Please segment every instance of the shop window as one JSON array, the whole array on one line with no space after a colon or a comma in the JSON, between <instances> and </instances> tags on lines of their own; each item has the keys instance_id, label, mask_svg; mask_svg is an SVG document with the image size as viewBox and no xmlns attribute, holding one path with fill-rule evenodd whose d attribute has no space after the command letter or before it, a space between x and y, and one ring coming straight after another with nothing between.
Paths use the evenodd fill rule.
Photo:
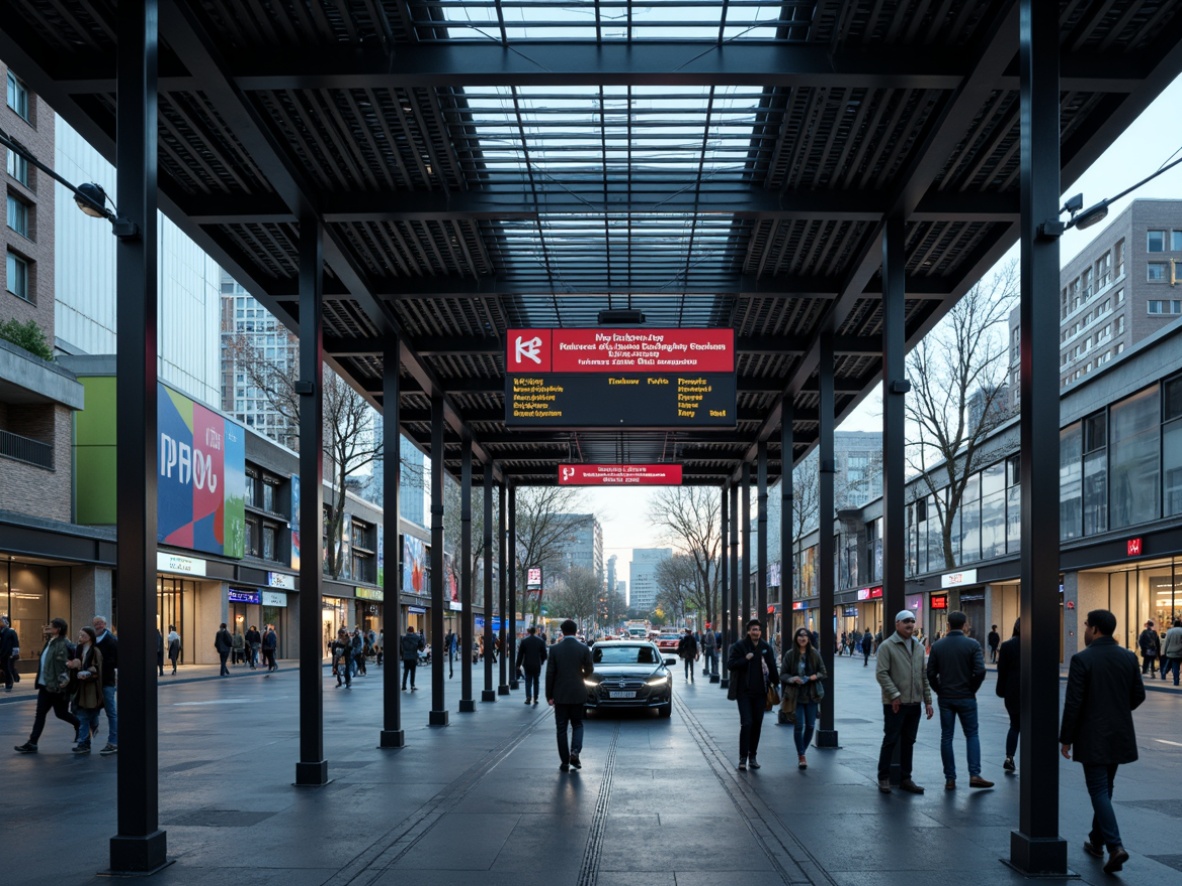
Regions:
<instances>
[{"instance_id":1,"label":"shop window","mask_svg":"<svg viewBox=\"0 0 1182 886\"><path fill-rule=\"evenodd\" d=\"M7 77L7 104L14 112L27 121L29 117L29 99L27 86L9 70Z\"/></svg>"},{"instance_id":2,"label":"shop window","mask_svg":"<svg viewBox=\"0 0 1182 886\"><path fill-rule=\"evenodd\" d=\"M1064 540L1080 537L1082 528L1081 511L1082 507L1081 484L1081 426L1079 422L1062 429L1060 444L1060 538Z\"/></svg>"},{"instance_id":3,"label":"shop window","mask_svg":"<svg viewBox=\"0 0 1182 886\"><path fill-rule=\"evenodd\" d=\"M1156 519L1159 515L1159 492L1160 402L1159 387L1154 385L1110 407L1109 447L1111 476L1109 493L1111 502L1111 528L1118 529Z\"/></svg>"}]
</instances>

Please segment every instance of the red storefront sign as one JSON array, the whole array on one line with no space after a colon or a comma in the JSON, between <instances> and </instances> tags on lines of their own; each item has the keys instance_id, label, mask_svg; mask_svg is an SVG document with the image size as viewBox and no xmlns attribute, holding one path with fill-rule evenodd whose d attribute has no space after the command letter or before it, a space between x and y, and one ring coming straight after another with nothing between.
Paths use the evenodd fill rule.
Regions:
<instances>
[{"instance_id":1,"label":"red storefront sign","mask_svg":"<svg viewBox=\"0 0 1182 886\"><path fill-rule=\"evenodd\" d=\"M734 373L734 329L618 329L584 328L580 329L509 329L506 343L506 370L507 374L528 373L652 373L675 374L698 373Z\"/></svg>"},{"instance_id":2,"label":"red storefront sign","mask_svg":"<svg viewBox=\"0 0 1182 886\"><path fill-rule=\"evenodd\" d=\"M875 586L877 587L859 589L857 592L857 599L860 601L871 599L881 599L883 595L883 590L882 586Z\"/></svg>"},{"instance_id":3,"label":"red storefront sign","mask_svg":"<svg viewBox=\"0 0 1182 886\"><path fill-rule=\"evenodd\" d=\"M1138 537L1138 538L1127 539L1127 556L1139 556L1142 552L1142 539Z\"/></svg>"},{"instance_id":4,"label":"red storefront sign","mask_svg":"<svg viewBox=\"0 0 1182 886\"><path fill-rule=\"evenodd\" d=\"M682 484L682 466L671 464L566 464L558 466L558 485L585 486L675 485Z\"/></svg>"},{"instance_id":5,"label":"red storefront sign","mask_svg":"<svg viewBox=\"0 0 1182 886\"><path fill-rule=\"evenodd\" d=\"M948 597L945 595L933 595L931 598L931 610L947 610L948 604Z\"/></svg>"}]
</instances>

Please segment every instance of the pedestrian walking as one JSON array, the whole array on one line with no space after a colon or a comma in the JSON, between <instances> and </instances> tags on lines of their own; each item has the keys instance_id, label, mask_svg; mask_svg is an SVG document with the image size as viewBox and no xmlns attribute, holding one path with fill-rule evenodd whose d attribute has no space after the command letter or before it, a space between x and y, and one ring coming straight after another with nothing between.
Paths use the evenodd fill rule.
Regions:
<instances>
[{"instance_id":1,"label":"pedestrian walking","mask_svg":"<svg viewBox=\"0 0 1182 886\"><path fill-rule=\"evenodd\" d=\"M96 645L103 657L102 683L103 701L103 710L107 721L108 731L107 744L99 751L100 755L109 756L118 752L118 724L117 701L117 670L119 665L117 637L109 630L106 616L96 614L92 619L92 626L96 634Z\"/></svg>"},{"instance_id":2,"label":"pedestrian walking","mask_svg":"<svg viewBox=\"0 0 1182 886\"><path fill-rule=\"evenodd\" d=\"M73 700L72 711L80 723L73 752L76 756L91 753L91 741L99 726L99 714L103 704L101 677L102 671L102 655L95 643L96 634L91 626L83 626L79 631L74 657L67 662L67 668L71 675L69 692Z\"/></svg>"},{"instance_id":3,"label":"pedestrian walking","mask_svg":"<svg viewBox=\"0 0 1182 886\"><path fill-rule=\"evenodd\" d=\"M374 649L376 654L376 663L378 667L382 667L384 658L384 628L379 631L374 645Z\"/></svg>"},{"instance_id":4,"label":"pedestrian walking","mask_svg":"<svg viewBox=\"0 0 1182 886\"><path fill-rule=\"evenodd\" d=\"M1142 659L1142 675L1151 674L1157 675L1157 661L1161 648L1161 640L1155 628L1155 623L1151 620L1145 622L1144 630L1139 634L1138 643Z\"/></svg>"},{"instance_id":5,"label":"pedestrian walking","mask_svg":"<svg viewBox=\"0 0 1182 886\"><path fill-rule=\"evenodd\" d=\"M0 669L3 673L6 692L11 692L14 684L20 680L18 668L19 654L19 638L17 633L11 626L8 616L0 616Z\"/></svg>"},{"instance_id":6,"label":"pedestrian walking","mask_svg":"<svg viewBox=\"0 0 1182 886\"><path fill-rule=\"evenodd\" d=\"M913 752L921 717L921 707L929 720L933 715L932 698L924 661L924 648L914 637L916 618L910 610L902 610L895 616L895 631L878 646L875 678L881 686L884 717L884 735L879 758L877 775L879 791L891 794L890 769L895 746L900 744L900 790L923 795L924 789L912 780Z\"/></svg>"},{"instance_id":7,"label":"pedestrian walking","mask_svg":"<svg viewBox=\"0 0 1182 886\"><path fill-rule=\"evenodd\" d=\"M156 656L159 677L164 675L164 638L159 628L157 628L156 651Z\"/></svg>"},{"instance_id":8,"label":"pedestrian walking","mask_svg":"<svg viewBox=\"0 0 1182 886\"><path fill-rule=\"evenodd\" d=\"M718 675L717 651L716 636L711 624L707 621L702 636L702 656L704 664L703 672L704 676Z\"/></svg>"},{"instance_id":9,"label":"pedestrian walking","mask_svg":"<svg viewBox=\"0 0 1182 886\"><path fill-rule=\"evenodd\" d=\"M454 663L457 652L457 637L454 631L449 631L445 638L445 648L447 649L449 670L449 679L454 677Z\"/></svg>"},{"instance_id":10,"label":"pedestrian walking","mask_svg":"<svg viewBox=\"0 0 1182 886\"><path fill-rule=\"evenodd\" d=\"M1000 644L1001 643L1000 636L997 625L992 625L991 629L987 637L987 642L990 652L990 663L996 663Z\"/></svg>"},{"instance_id":11,"label":"pedestrian walking","mask_svg":"<svg viewBox=\"0 0 1182 886\"><path fill-rule=\"evenodd\" d=\"M410 690L416 692L415 677L418 661L418 653L426 647L423 638L415 633L413 626L408 626L406 634L400 638L400 654L403 664L403 673L401 689L406 692L409 677Z\"/></svg>"},{"instance_id":12,"label":"pedestrian walking","mask_svg":"<svg viewBox=\"0 0 1182 886\"><path fill-rule=\"evenodd\" d=\"M1161 650L1161 679L1165 679L1172 669L1174 686L1179 686L1180 668L1182 664L1182 618L1174 618L1172 627L1167 631Z\"/></svg>"},{"instance_id":13,"label":"pedestrian walking","mask_svg":"<svg viewBox=\"0 0 1182 886\"><path fill-rule=\"evenodd\" d=\"M862 636L861 647L864 658L864 667L868 667L868 662L874 643L874 638L867 627Z\"/></svg>"},{"instance_id":14,"label":"pedestrian walking","mask_svg":"<svg viewBox=\"0 0 1182 886\"><path fill-rule=\"evenodd\" d=\"M350 662L354 675L367 675L365 652L365 640L361 629L359 626L355 628L351 638Z\"/></svg>"},{"instance_id":15,"label":"pedestrian walking","mask_svg":"<svg viewBox=\"0 0 1182 886\"><path fill-rule=\"evenodd\" d=\"M1092 827L1084 846L1085 853L1102 859L1104 846L1109 852L1103 871L1110 874L1121 870L1129 856L1123 845L1111 800L1118 766L1138 760L1138 753L1132 713L1145 699L1145 690L1134 654L1122 648L1113 638L1117 623L1115 615L1108 610L1099 609L1088 612L1083 632L1085 648L1071 657L1059 739L1062 755L1081 764L1094 813Z\"/></svg>"},{"instance_id":16,"label":"pedestrian walking","mask_svg":"<svg viewBox=\"0 0 1182 886\"><path fill-rule=\"evenodd\" d=\"M168 655L171 665L171 672L174 676L177 671L177 665L181 652L181 639L174 625L169 625L169 633L167 637L167 643Z\"/></svg>"},{"instance_id":17,"label":"pedestrian walking","mask_svg":"<svg viewBox=\"0 0 1182 886\"><path fill-rule=\"evenodd\" d=\"M251 625L245 635L245 640L251 669L256 669L258 665L261 648L262 636L255 625Z\"/></svg>"},{"instance_id":18,"label":"pedestrian walking","mask_svg":"<svg viewBox=\"0 0 1182 886\"><path fill-rule=\"evenodd\" d=\"M792 646L783 654L780 678L785 687L785 695L792 693L795 697L794 739L798 756L798 769L807 770L807 749L813 738L819 703L824 696L824 680L829 677L820 654L812 645L810 632L800 627L794 635Z\"/></svg>"},{"instance_id":19,"label":"pedestrian walking","mask_svg":"<svg viewBox=\"0 0 1182 886\"><path fill-rule=\"evenodd\" d=\"M751 619L746 626L746 636L733 644L729 651L727 665L730 676L728 687L728 699L737 701L740 719L739 752L738 770L761 769L757 756L764 714L768 706L768 688L780 684L774 653L769 644L762 639L762 623L757 619Z\"/></svg>"},{"instance_id":20,"label":"pedestrian walking","mask_svg":"<svg viewBox=\"0 0 1182 886\"><path fill-rule=\"evenodd\" d=\"M268 672L274 671L278 669L276 657L277 653L277 635L273 625L269 624L265 626L265 631L262 638L261 649Z\"/></svg>"},{"instance_id":21,"label":"pedestrian walking","mask_svg":"<svg viewBox=\"0 0 1182 886\"><path fill-rule=\"evenodd\" d=\"M229 671L227 667L227 661L232 650L232 638L227 629L227 623L221 623L218 631L215 635L215 641L214 645L220 660L220 667L219 676L229 676Z\"/></svg>"},{"instance_id":22,"label":"pedestrian walking","mask_svg":"<svg viewBox=\"0 0 1182 886\"><path fill-rule=\"evenodd\" d=\"M245 663L245 641L244 636L239 632L237 624L231 636L231 664L236 665L241 663Z\"/></svg>"},{"instance_id":23,"label":"pedestrian walking","mask_svg":"<svg viewBox=\"0 0 1182 886\"><path fill-rule=\"evenodd\" d=\"M967 617L964 612L956 610L947 615L948 631L943 638L932 646L926 672L928 683L937 696L941 728L941 754L947 790L954 790L956 786L956 767L953 743L956 723L959 718L967 747L967 764L970 788L992 788L994 783L981 777L981 755L979 735L979 721L976 694L985 677L984 659L980 644L963 633Z\"/></svg>"},{"instance_id":24,"label":"pedestrian walking","mask_svg":"<svg viewBox=\"0 0 1182 886\"><path fill-rule=\"evenodd\" d=\"M537 636L537 628L531 625L527 630L527 635L518 646L517 657L515 664L516 669L523 673L525 685L525 704L537 704L539 699L539 689L542 666L547 661L547 649L545 641Z\"/></svg>"},{"instance_id":25,"label":"pedestrian walking","mask_svg":"<svg viewBox=\"0 0 1182 886\"><path fill-rule=\"evenodd\" d=\"M561 624L562 640L549 649L545 678L545 690L548 704L554 708L558 751L560 759L560 772L581 769L581 755L584 734L583 715L588 692L585 681L594 671L591 649L576 638L577 624L569 619ZM568 747L568 725L570 732Z\"/></svg>"},{"instance_id":26,"label":"pedestrian walking","mask_svg":"<svg viewBox=\"0 0 1182 886\"><path fill-rule=\"evenodd\" d=\"M694 663L699 657L697 641L690 629L686 628L678 643L677 651L678 655L683 661L686 682L694 682Z\"/></svg>"},{"instance_id":27,"label":"pedestrian walking","mask_svg":"<svg viewBox=\"0 0 1182 886\"><path fill-rule=\"evenodd\" d=\"M41 655L35 683L38 692L34 722L29 738L25 743L14 748L19 754L38 754L38 742L43 731L48 713L52 710L55 716L74 727L75 743L79 737L80 720L69 710L69 696L68 691L70 680L67 662L73 658L74 649L68 638L68 624L63 618L54 618L44 629L45 643Z\"/></svg>"},{"instance_id":28,"label":"pedestrian walking","mask_svg":"<svg viewBox=\"0 0 1182 886\"><path fill-rule=\"evenodd\" d=\"M1020 646L1020 619L1015 619L1012 637L1000 645L997 661L997 669L996 694L1003 699L1009 719L1009 727L1006 738L1003 768L1008 775L1017 772L1014 758L1017 751L1020 734L1021 715Z\"/></svg>"},{"instance_id":29,"label":"pedestrian walking","mask_svg":"<svg viewBox=\"0 0 1182 886\"><path fill-rule=\"evenodd\" d=\"M353 648L353 641L343 626L338 631L337 635L330 645L330 652L332 656L332 672L336 677L336 688L345 685L347 689L351 689L352 675L350 664Z\"/></svg>"}]
</instances>

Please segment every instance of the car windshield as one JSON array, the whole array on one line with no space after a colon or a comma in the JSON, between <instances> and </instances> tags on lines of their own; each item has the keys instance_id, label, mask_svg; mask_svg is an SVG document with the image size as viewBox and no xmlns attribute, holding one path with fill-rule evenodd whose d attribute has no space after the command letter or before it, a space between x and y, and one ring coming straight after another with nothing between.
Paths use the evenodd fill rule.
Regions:
<instances>
[{"instance_id":1,"label":"car windshield","mask_svg":"<svg viewBox=\"0 0 1182 886\"><path fill-rule=\"evenodd\" d=\"M597 664L655 664L660 661L656 651L651 646L613 645L605 647L597 646L593 649L593 661Z\"/></svg>"},{"instance_id":2,"label":"car windshield","mask_svg":"<svg viewBox=\"0 0 1182 886\"><path fill-rule=\"evenodd\" d=\"M662 634L659 639L662 641L679 641L682 635L678 634Z\"/></svg>"}]
</instances>

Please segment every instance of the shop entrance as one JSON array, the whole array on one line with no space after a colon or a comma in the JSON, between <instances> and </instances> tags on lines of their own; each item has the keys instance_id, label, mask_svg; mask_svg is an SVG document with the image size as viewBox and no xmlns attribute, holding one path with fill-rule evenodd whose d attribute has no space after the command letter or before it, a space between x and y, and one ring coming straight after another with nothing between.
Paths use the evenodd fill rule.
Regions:
<instances>
[{"instance_id":1,"label":"shop entrance","mask_svg":"<svg viewBox=\"0 0 1182 886\"><path fill-rule=\"evenodd\" d=\"M196 594L196 583L163 575L157 575L157 611L158 627L163 637L167 638L170 630L170 626L174 626L181 639L181 648L178 663L184 664L194 657L188 650L196 650L194 607ZM165 655L167 659L167 639L165 645Z\"/></svg>"}]
</instances>

